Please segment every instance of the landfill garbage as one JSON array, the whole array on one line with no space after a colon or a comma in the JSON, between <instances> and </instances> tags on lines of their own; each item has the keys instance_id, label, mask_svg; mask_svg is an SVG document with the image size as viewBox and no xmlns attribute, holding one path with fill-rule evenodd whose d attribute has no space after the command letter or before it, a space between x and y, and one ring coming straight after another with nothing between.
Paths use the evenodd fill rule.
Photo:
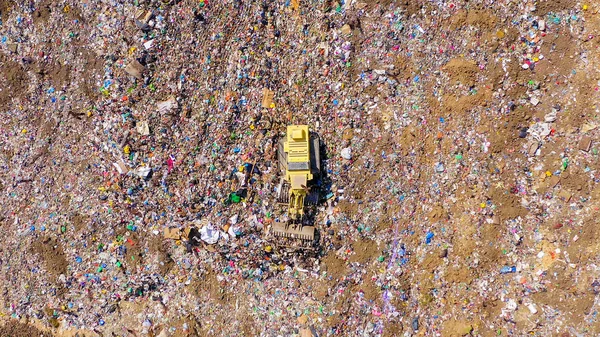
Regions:
<instances>
[{"instance_id":1,"label":"landfill garbage","mask_svg":"<svg viewBox=\"0 0 600 337\"><path fill-rule=\"evenodd\" d=\"M352 155L351 148L343 148L341 152L341 157L346 160L350 160L352 159Z\"/></svg>"},{"instance_id":2,"label":"landfill garbage","mask_svg":"<svg viewBox=\"0 0 600 337\"><path fill-rule=\"evenodd\" d=\"M220 232L209 225L209 226L202 227L200 230L201 238L204 241L209 244L214 244L218 241L220 236Z\"/></svg>"},{"instance_id":3,"label":"landfill garbage","mask_svg":"<svg viewBox=\"0 0 600 337\"><path fill-rule=\"evenodd\" d=\"M600 206L597 104L599 92L598 3L569 1L365 1L236 0L30 1L0 0L0 227L4 236L0 259L0 336L240 336L351 336L527 336L600 336L596 299L598 292L596 215ZM294 193L310 195L303 204L280 203L281 181L288 178L280 159L280 140L293 125L308 125L320 141L308 149L319 153L320 175L295 185ZM311 228L312 250L292 246L268 236L275 227L283 235ZM305 167L292 146L288 167Z\"/></svg>"}]
</instances>

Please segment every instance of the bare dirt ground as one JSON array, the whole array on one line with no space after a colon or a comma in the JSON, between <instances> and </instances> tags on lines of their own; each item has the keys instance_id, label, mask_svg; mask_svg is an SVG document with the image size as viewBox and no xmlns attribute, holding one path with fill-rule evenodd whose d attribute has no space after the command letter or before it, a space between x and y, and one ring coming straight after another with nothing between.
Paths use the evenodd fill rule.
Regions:
<instances>
[{"instance_id":1,"label":"bare dirt ground","mask_svg":"<svg viewBox=\"0 0 600 337\"><path fill-rule=\"evenodd\" d=\"M260 284L250 278L227 283L224 268L184 269L183 248L159 236L147 236L118 227L110 237L127 248L120 258L119 283L152 267L160 277L183 286L169 295L168 301L191 301L180 311L169 309L170 302L147 295L131 301L121 301L102 329L128 336L139 336L145 315L154 310L173 320L154 324L149 334L155 336L275 335L280 327L290 327L284 335L300 334L298 327L318 326L323 335L404 336L598 336L600 323L597 318L600 238L597 215L600 197L598 153L580 150L579 141L590 134L597 148L598 130L583 131L584 125L598 124L600 20L600 2L580 3L568 0L524 1L536 6L535 16L549 23L559 14L563 20L537 37L538 50L527 50L529 28L523 31L506 15L521 8L513 1L503 1L502 7L492 1L466 1L448 16L434 16L434 2L381 0L360 2L371 15L353 29L356 54L349 77L387 68L386 76L405 86L398 90L381 79L351 90L364 101L390 102L393 97L420 97L403 108L379 108L363 116L363 132L371 132L368 138L331 117L325 122L338 143L350 141L360 155L345 164L339 179L345 196L332 211L340 220L322 231L330 244L319 259L319 272L315 275L302 271ZM41 236L30 242L0 248L5 257L23 251L28 255L18 255L43 270L44 287L56 300L31 304L31 320L9 319L12 304L25 300L12 297L9 284L19 285L27 270L6 269L1 284L0 336L110 336L94 328L70 331L58 313L71 301L64 277L79 285L88 273L74 272L74 246L101 252L96 235L102 231L85 211L73 212L76 197L91 192L79 189L58 202L69 215L64 236ZM58 90L78 83L71 93L78 98L71 112L80 131L91 123L81 116L103 95L96 87L104 72L104 59L85 46L86 33L82 31L70 47L85 66L80 68L59 61L37 58L28 63L0 52L0 110L25 104L36 83L49 83ZM395 7L413 27L418 23L429 35L427 47L400 46L401 54L378 61L373 53L380 49L391 55L393 48L368 46L368 27L384 21L377 13ZM33 107L28 121L13 121L6 129L26 124L49 144L60 138L72 140L72 152L90 145L75 129L36 114ZM88 172L89 163L98 163L90 156L64 164L47 195L55 195L71 182L110 186L112 182ZM531 135L520 137L520 131L540 122L554 109L560 114L536 155ZM30 18L37 28L47 23L60 7L43 0ZM45 144L26 163L48 163L65 153ZM77 293L104 309L110 306L100 290ZM3 146L1 155L7 163L20 154L20 147ZM1 20L6 21L15 1L0 0ZM284 287L294 299L306 303L304 313L291 300L278 297ZM538 58L533 69L523 69L523 58ZM26 284L37 298L44 298L39 285ZM86 20L74 6L68 20ZM12 226L6 215L0 214L0 230ZM395 238L399 238L408 253L399 257ZM499 273L503 266L518 266L518 273ZM442 157L445 164L444 175L433 170ZM443 55L444 62L433 62L427 53ZM16 179L8 178L0 182L0 192ZM535 89L541 96L539 104L530 104ZM12 216L28 210L29 206L5 212ZM435 232L432 245L424 241L428 231ZM128 286L117 285L114 292L126 293ZM28 149L27 140L16 140L15 144ZM400 123L404 111L413 120ZM413 318L419 316L421 326L416 330ZM461 55L452 54L453 47L462 49ZM219 266L230 266L230 261L220 260ZM560 170L568 156L569 166ZM102 263L91 263L96 271Z\"/></svg>"}]
</instances>

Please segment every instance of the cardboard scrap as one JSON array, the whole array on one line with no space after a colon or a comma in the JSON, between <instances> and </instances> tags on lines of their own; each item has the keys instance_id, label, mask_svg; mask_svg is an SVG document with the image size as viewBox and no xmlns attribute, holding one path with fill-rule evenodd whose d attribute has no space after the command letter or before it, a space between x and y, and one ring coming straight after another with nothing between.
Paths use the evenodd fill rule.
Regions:
<instances>
[{"instance_id":1,"label":"cardboard scrap","mask_svg":"<svg viewBox=\"0 0 600 337\"><path fill-rule=\"evenodd\" d=\"M128 74L137 78L137 79L141 79L143 78L142 74L145 69L145 67L136 60L132 60L125 68L125 70Z\"/></svg>"},{"instance_id":2,"label":"cardboard scrap","mask_svg":"<svg viewBox=\"0 0 600 337\"><path fill-rule=\"evenodd\" d=\"M164 228L163 234L165 238L170 239L178 240L181 239L181 230L177 228Z\"/></svg>"},{"instance_id":3,"label":"cardboard scrap","mask_svg":"<svg viewBox=\"0 0 600 337\"><path fill-rule=\"evenodd\" d=\"M138 133L144 136L150 135L149 134L149 129L148 122L146 121L141 121L137 123L136 124L136 129Z\"/></svg>"},{"instance_id":4,"label":"cardboard scrap","mask_svg":"<svg viewBox=\"0 0 600 337\"><path fill-rule=\"evenodd\" d=\"M149 10L143 11L145 10L141 10L136 13L136 20L138 20L143 23L148 23L153 14L153 12Z\"/></svg>"},{"instance_id":5,"label":"cardboard scrap","mask_svg":"<svg viewBox=\"0 0 600 337\"><path fill-rule=\"evenodd\" d=\"M590 124L586 123L582 125L581 130L582 133L586 133L587 132L595 129L596 127L597 129L597 125L593 124Z\"/></svg>"},{"instance_id":6,"label":"cardboard scrap","mask_svg":"<svg viewBox=\"0 0 600 337\"><path fill-rule=\"evenodd\" d=\"M175 97L171 96L170 98L157 104L158 112L161 113L167 113L174 109L178 107L178 103Z\"/></svg>"},{"instance_id":7,"label":"cardboard scrap","mask_svg":"<svg viewBox=\"0 0 600 337\"><path fill-rule=\"evenodd\" d=\"M536 141L531 141L528 146L527 148L527 152L528 156L533 156L537 153L536 152L540 146L540 142Z\"/></svg>"},{"instance_id":8,"label":"cardboard scrap","mask_svg":"<svg viewBox=\"0 0 600 337\"><path fill-rule=\"evenodd\" d=\"M293 10L298 10L299 8L299 0L292 0L291 2L291 6Z\"/></svg>"},{"instance_id":9,"label":"cardboard scrap","mask_svg":"<svg viewBox=\"0 0 600 337\"><path fill-rule=\"evenodd\" d=\"M355 8L358 10L366 8L369 5L365 2L360 2L356 4Z\"/></svg>"},{"instance_id":10,"label":"cardboard scrap","mask_svg":"<svg viewBox=\"0 0 600 337\"><path fill-rule=\"evenodd\" d=\"M566 202L569 202L572 196L573 195L569 192L565 190L561 190L558 194L558 197Z\"/></svg>"},{"instance_id":11,"label":"cardboard scrap","mask_svg":"<svg viewBox=\"0 0 600 337\"><path fill-rule=\"evenodd\" d=\"M192 229L192 227L187 227L183 229L182 234L182 238L187 239L189 238L189 235Z\"/></svg>"},{"instance_id":12,"label":"cardboard scrap","mask_svg":"<svg viewBox=\"0 0 600 337\"><path fill-rule=\"evenodd\" d=\"M127 174L129 170L128 169L125 163L124 163L122 159L121 161L113 163L113 165L121 175Z\"/></svg>"},{"instance_id":13,"label":"cardboard scrap","mask_svg":"<svg viewBox=\"0 0 600 337\"><path fill-rule=\"evenodd\" d=\"M300 337L313 337L313 335L310 329L300 329L299 331Z\"/></svg>"},{"instance_id":14,"label":"cardboard scrap","mask_svg":"<svg viewBox=\"0 0 600 337\"><path fill-rule=\"evenodd\" d=\"M8 43L7 46L9 50L10 51L14 53L17 53L18 48L18 44L14 43Z\"/></svg>"},{"instance_id":15,"label":"cardboard scrap","mask_svg":"<svg viewBox=\"0 0 600 337\"><path fill-rule=\"evenodd\" d=\"M303 325L307 323L308 322L308 318L307 316L303 314L304 315L299 316L298 319L298 323L299 323Z\"/></svg>"},{"instance_id":16,"label":"cardboard scrap","mask_svg":"<svg viewBox=\"0 0 600 337\"><path fill-rule=\"evenodd\" d=\"M585 136L579 141L578 148L583 151L587 152L590 150L592 141L591 137Z\"/></svg>"},{"instance_id":17,"label":"cardboard scrap","mask_svg":"<svg viewBox=\"0 0 600 337\"><path fill-rule=\"evenodd\" d=\"M270 108L273 103L274 95L273 91L270 90L264 87L263 92L262 107L265 108Z\"/></svg>"},{"instance_id":18,"label":"cardboard scrap","mask_svg":"<svg viewBox=\"0 0 600 337\"><path fill-rule=\"evenodd\" d=\"M534 104L532 105L537 106L540 102L540 100L536 97L532 97L530 100L531 104Z\"/></svg>"},{"instance_id":19,"label":"cardboard scrap","mask_svg":"<svg viewBox=\"0 0 600 337\"><path fill-rule=\"evenodd\" d=\"M346 35L350 35L352 33L352 29L351 28L348 24L344 24L341 28L341 30L342 34Z\"/></svg>"},{"instance_id":20,"label":"cardboard scrap","mask_svg":"<svg viewBox=\"0 0 600 337\"><path fill-rule=\"evenodd\" d=\"M154 14L153 11L147 10L149 11L139 10L135 15L135 19L134 19L136 26L140 29L145 29L149 28L148 24L150 20Z\"/></svg>"},{"instance_id":21,"label":"cardboard scrap","mask_svg":"<svg viewBox=\"0 0 600 337\"><path fill-rule=\"evenodd\" d=\"M549 180L549 187L552 188L556 187L560 181L560 177L555 175L553 175Z\"/></svg>"}]
</instances>

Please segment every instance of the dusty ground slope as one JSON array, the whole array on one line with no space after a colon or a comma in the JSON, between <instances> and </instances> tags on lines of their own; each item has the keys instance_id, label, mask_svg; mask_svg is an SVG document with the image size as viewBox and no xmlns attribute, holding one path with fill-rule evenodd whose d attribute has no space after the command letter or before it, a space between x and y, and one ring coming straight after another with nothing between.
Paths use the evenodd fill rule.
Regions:
<instances>
[{"instance_id":1,"label":"dusty ground slope","mask_svg":"<svg viewBox=\"0 0 600 337\"><path fill-rule=\"evenodd\" d=\"M598 129L583 127L598 124L600 3L567 1L537 1L536 11L523 11L524 2L467 1L445 2L441 10L435 2L389 0L364 3L367 14L352 29L351 70L336 70L337 82L345 84L318 99L331 102L337 91L377 106L349 122L349 113L325 104L313 110L308 92L318 87L325 63L305 65L282 62L286 75L297 80L276 93L282 107L304 109L293 121L309 123L318 111L330 109L331 113L320 119L322 133L327 132L332 172L345 197L331 209L333 222L327 227L320 221L324 244L317 272L312 263L292 265L290 273L274 273L267 281L235 276L233 262L264 259L262 252L236 260L203 248L197 266L185 267L192 257L182 247L157 235L125 229L128 222L111 222L112 228L94 218L92 208L97 206L138 219L148 216L123 203L116 206L97 198L98 186L109 188L113 181L90 169L103 163L88 150L102 147L84 132L102 124L82 113L103 98L98 90L109 55L98 55L85 47L88 37L83 29L65 48L87 66L83 68L31 55L31 62L22 62L26 55L0 54L0 108L27 110L28 119L7 119L3 130L10 130L15 145L1 147L3 166L39 167L38 176L54 176L53 182L38 191L16 182L17 174L6 173L0 181L4 200L14 200L19 193L26 193L17 207L0 213L0 227L10 244L1 247L0 336L84 336L139 336L150 312L154 318L148 333L155 336L273 336L284 327L290 336L309 326L322 335L445 336L595 336L600 334L598 311L600 231L596 215L600 205ZM120 257L123 267L101 281L117 280L112 288L85 288L100 282L88 276L103 267L101 262L83 260L92 267L82 271L75 261L76 256L100 256L104 245L127 247ZM41 84L68 91L75 101L70 109L43 115L26 98L41 94ZM370 41L369 30L386 21L381 15L399 12L405 29L378 46ZM65 218L50 235L26 236L22 234L45 213L61 213ZM535 43L528 39L532 24L512 24L511 12L546 20L548 27ZM128 283L128 278L149 274L165 280L165 290L154 293ZM41 27L63 9L44 0L31 17L34 27ZM539 142L523 130L541 122L554 110L557 114L550 134ZM202 73L203 63L191 63L188 76L208 81L219 77L219 72ZM35 213L40 203L28 194L53 196L56 207ZM145 109L145 93L131 89L132 108ZM168 199L155 202L168 212L190 207ZM129 41L106 41L104 48L114 47L125 58ZM72 329L77 313L92 316L80 331ZM161 126L176 124L180 116L162 116L151 122ZM3 22L9 19L14 2L0 0ZM343 161L337 154L346 146L353 147L353 161ZM275 110L274 125L288 123L285 109ZM585 136L593 138L592 150L580 150L580 142ZM180 72L156 70L162 77L176 79ZM89 300L89 307L67 307L82 298ZM57 158L73 156L56 168L50 164ZM86 20L76 12L77 4L67 2L75 9L64 14ZM180 47L165 45L164 53L176 54ZM503 266L515 266L517 273L499 273ZM394 84L376 78L380 68ZM524 59L537 59L529 69L523 69ZM173 186L189 185L169 175ZM94 197L94 206L83 206L88 195ZM15 295L17 290L33 295L29 299ZM110 239L102 241L98 237L110 231ZM183 0L177 8L196 5ZM324 205L319 214L321 221L328 210ZM365 73L370 83L356 81ZM246 132L246 127L235 126L233 131ZM156 173L153 186L162 186ZM539 50L528 50L528 44L539 46ZM352 19L338 17L340 25ZM207 102L215 94L205 91ZM306 34L319 35L316 27ZM117 102L128 88L121 88ZM435 235L426 243L427 232ZM32 140L19 134L34 134ZM419 35L416 24L426 33Z\"/></svg>"}]
</instances>

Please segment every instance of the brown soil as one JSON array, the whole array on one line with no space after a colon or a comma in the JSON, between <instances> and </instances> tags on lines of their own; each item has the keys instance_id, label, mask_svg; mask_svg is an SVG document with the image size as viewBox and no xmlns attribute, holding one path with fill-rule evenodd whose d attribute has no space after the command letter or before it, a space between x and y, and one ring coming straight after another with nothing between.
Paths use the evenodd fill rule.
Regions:
<instances>
[{"instance_id":1,"label":"brown soil","mask_svg":"<svg viewBox=\"0 0 600 337\"><path fill-rule=\"evenodd\" d=\"M575 64L574 59L578 51L575 43L573 43L574 37L567 33L560 34L550 34L547 38L548 41L543 44L540 52L545 56L544 60L539 62L539 66L536 67L536 72L544 75L557 74L564 76L568 75L572 71Z\"/></svg>"},{"instance_id":2,"label":"brown soil","mask_svg":"<svg viewBox=\"0 0 600 337\"><path fill-rule=\"evenodd\" d=\"M468 25L488 30L494 28L498 20L495 16L488 11L482 10L469 10L467 14L466 21Z\"/></svg>"},{"instance_id":3,"label":"brown soil","mask_svg":"<svg viewBox=\"0 0 600 337\"><path fill-rule=\"evenodd\" d=\"M70 79L71 67L67 66L57 63L47 67L44 71L53 83L57 88L61 88L66 85L70 84Z\"/></svg>"},{"instance_id":4,"label":"brown soil","mask_svg":"<svg viewBox=\"0 0 600 337\"><path fill-rule=\"evenodd\" d=\"M568 316L572 322L583 321L583 318L588 314L594 303L594 299L595 297L593 293L581 293L569 291L566 289L553 289L553 292L539 292L532 295L532 298L537 305L547 305L555 308Z\"/></svg>"},{"instance_id":5,"label":"brown soil","mask_svg":"<svg viewBox=\"0 0 600 337\"><path fill-rule=\"evenodd\" d=\"M12 0L0 0L0 13L2 21L6 21L8 17L8 15L10 11L14 5L14 1Z\"/></svg>"},{"instance_id":6,"label":"brown soil","mask_svg":"<svg viewBox=\"0 0 600 337\"><path fill-rule=\"evenodd\" d=\"M433 273L440 265L443 261L443 259L439 257L439 252L435 251L431 251L433 252L428 253L423 260L419 265L419 269L425 271Z\"/></svg>"},{"instance_id":7,"label":"brown soil","mask_svg":"<svg viewBox=\"0 0 600 337\"><path fill-rule=\"evenodd\" d=\"M344 200L340 202L337 205L341 212L345 214L355 214L358 210L358 205L355 201L354 203Z\"/></svg>"},{"instance_id":8,"label":"brown soil","mask_svg":"<svg viewBox=\"0 0 600 337\"><path fill-rule=\"evenodd\" d=\"M529 122L532 117L533 112L526 108L517 108L510 116L504 116L493 123L482 123L481 128L490 128L487 130L492 130L492 124L496 134L490 139L490 151L493 153L505 153L508 151L513 151L518 148L523 140L519 138L519 132L521 128L529 126Z\"/></svg>"},{"instance_id":9,"label":"brown soil","mask_svg":"<svg viewBox=\"0 0 600 337\"><path fill-rule=\"evenodd\" d=\"M402 336L402 334L404 330L403 324L400 322L388 322L385 327L383 333L383 337L391 337Z\"/></svg>"},{"instance_id":10,"label":"brown soil","mask_svg":"<svg viewBox=\"0 0 600 337\"><path fill-rule=\"evenodd\" d=\"M162 276L167 275L170 270L175 266L175 263L168 252L167 245L164 240L160 237L155 237L149 241L148 246L150 254L158 254L159 266L159 271Z\"/></svg>"},{"instance_id":11,"label":"brown soil","mask_svg":"<svg viewBox=\"0 0 600 337\"><path fill-rule=\"evenodd\" d=\"M469 335L473 328L471 323L464 320L449 320L443 323L442 336L455 337L461 337L467 335Z\"/></svg>"},{"instance_id":12,"label":"brown soil","mask_svg":"<svg viewBox=\"0 0 600 337\"><path fill-rule=\"evenodd\" d=\"M393 3L398 2L398 0L380 0L376 1L364 1L367 5L367 9L370 10L374 8L379 6L382 8L387 8ZM335 3L335 1L327 0L331 3ZM405 1L401 0L401 3Z\"/></svg>"},{"instance_id":13,"label":"brown soil","mask_svg":"<svg viewBox=\"0 0 600 337\"><path fill-rule=\"evenodd\" d=\"M405 11L407 16L411 16L414 14L418 14L418 13L423 6L423 5L420 1L406 0L400 0L402 1L397 1L397 4Z\"/></svg>"},{"instance_id":14,"label":"brown soil","mask_svg":"<svg viewBox=\"0 0 600 337\"><path fill-rule=\"evenodd\" d=\"M0 336L13 337L50 337L54 335L52 333L46 332L41 331L31 325L23 323L13 320L8 320L4 325L0 325Z\"/></svg>"},{"instance_id":15,"label":"brown soil","mask_svg":"<svg viewBox=\"0 0 600 337\"><path fill-rule=\"evenodd\" d=\"M140 237L137 233L132 233L125 239L126 241L124 244L127 248L125 256L124 266L129 269L133 272L141 265L144 260L143 249L143 244Z\"/></svg>"},{"instance_id":16,"label":"brown soil","mask_svg":"<svg viewBox=\"0 0 600 337\"><path fill-rule=\"evenodd\" d=\"M2 89L0 92L0 107L2 107L10 102L12 98L17 98L22 96L27 89L28 78L26 72L20 64L6 59L4 55L0 54L0 81Z\"/></svg>"},{"instance_id":17,"label":"brown soil","mask_svg":"<svg viewBox=\"0 0 600 337\"><path fill-rule=\"evenodd\" d=\"M497 207L495 212L501 217L499 218L506 220L515 218L519 216L525 216L528 212L521 204L521 199L518 195L511 192L508 187L502 188L493 187L490 190L488 197L492 200L493 204Z\"/></svg>"},{"instance_id":18,"label":"brown soil","mask_svg":"<svg viewBox=\"0 0 600 337\"><path fill-rule=\"evenodd\" d=\"M475 63L475 62L467 60L463 58L456 58L449 61L442 69L447 72L450 76L451 80L454 82L458 81L459 82L470 87L474 85L477 79L477 74L479 73L479 69Z\"/></svg>"},{"instance_id":19,"label":"brown soil","mask_svg":"<svg viewBox=\"0 0 600 337\"><path fill-rule=\"evenodd\" d=\"M407 57L403 55L398 55L395 60L393 64L394 68L389 71L390 75L397 80L399 77L406 78L410 77L414 71L415 66L413 62Z\"/></svg>"},{"instance_id":20,"label":"brown soil","mask_svg":"<svg viewBox=\"0 0 600 337\"><path fill-rule=\"evenodd\" d=\"M51 1L44 1L44 2L37 6L36 10L32 14L34 25L37 25L46 23L50 17L52 9L51 6Z\"/></svg>"},{"instance_id":21,"label":"brown soil","mask_svg":"<svg viewBox=\"0 0 600 337\"><path fill-rule=\"evenodd\" d=\"M428 216L431 220L435 221L439 221L448 220L449 216L447 210L444 209L443 205L439 204L435 206L434 206Z\"/></svg>"},{"instance_id":22,"label":"brown soil","mask_svg":"<svg viewBox=\"0 0 600 337\"><path fill-rule=\"evenodd\" d=\"M180 319L174 321L173 326L180 327L187 323L188 331L184 333L183 329L178 329L170 336L175 337L179 337L200 336L204 336L202 329L201 324L193 315L188 315L188 317Z\"/></svg>"},{"instance_id":23,"label":"brown soil","mask_svg":"<svg viewBox=\"0 0 600 337\"><path fill-rule=\"evenodd\" d=\"M71 221L73 226L77 232L78 232L87 227L88 218L85 216L78 213L77 213L72 217Z\"/></svg>"},{"instance_id":24,"label":"brown soil","mask_svg":"<svg viewBox=\"0 0 600 337\"><path fill-rule=\"evenodd\" d=\"M453 30L459 29L468 26L472 26L483 29L492 29L496 24L498 20L495 16L488 11L479 9L475 9L473 10L461 10L456 13L451 19L450 24L450 28Z\"/></svg>"},{"instance_id":25,"label":"brown soil","mask_svg":"<svg viewBox=\"0 0 600 337\"><path fill-rule=\"evenodd\" d=\"M468 267L463 265L459 265L458 267L452 267L447 270L444 279L447 282L455 284L459 284L463 283L467 284L471 284L474 278L472 271Z\"/></svg>"},{"instance_id":26,"label":"brown soil","mask_svg":"<svg viewBox=\"0 0 600 337\"><path fill-rule=\"evenodd\" d=\"M367 273L363 278L361 282L357 287L359 289L364 293L364 296L367 300L372 301L381 302L381 290L376 286L375 282L371 280L371 276Z\"/></svg>"},{"instance_id":27,"label":"brown soil","mask_svg":"<svg viewBox=\"0 0 600 337\"><path fill-rule=\"evenodd\" d=\"M327 275L332 277L334 281L337 280L344 276L347 272L347 267L344 261L338 258L334 253L335 252L330 252L327 256L323 258L321 263L323 270L327 272Z\"/></svg>"},{"instance_id":28,"label":"brown soil","mask_svg":"<svg viewBox=\"0 0 600 337\"><path fill-rule=\"evenodd\" d=\"M62 274L66 274L68 265L61 243L57 242L55 238L43 238L33 243L33 252L38 255L38 257L44 261L46 271L48 272L53 282L57 280L58 276Z\"/></svg>"},{"instance_id":29,"label":"brown soil","mask_svg":"<svg viewBox=\"0 0 600 337\"><path fill-rule=\"evenodd\" d=\"M66 14L66 15L69 20L77 20L81 22L85 23L85 18L83 17L81 9L78 7L80 6L77 2L75 6L71 5L69 10Z\"/></svg>"},{"instance_id":30,"label":"brown soil","mask_svg":"<svg viewBox=\"0 0 600 337\"><path fill-rule=\"evenodd\" d=\"M458 113L469 113L473 109L477 107L484 107L488 105L491 100L491 90L487 89L483 89L474 94L470 95L459 96L454 94L448 94L444 95L443 100L443 112L449 115L454 115Z\"/></svg>"},{"instance_id":31,"label":"brown soil","mask_svg":"<svg viewBox=\"0 0 600 337\"><path fill-rule=\"evenodd\" d=\"M210 298L220 304L229 304L232 298L232 293L228 291L227 287L220 283L217 278L217 274L214 270L210 270L203 274L197 279L194 280L187 288L190 293L196 296L207 293L210 294Z\"/></svg>"},{"instance_id":32,"label":"brown soil","mask_svg":"<svg viewBox=\"0 0 600 337\"><path fill-rule=\"evenodd\" d=\"M364 239L352 243L354 254L350 255L349 262L359 262L362 264L373 262L381 253L375 241Z\"/></svg>"},{"instance_id":33,"label":"brown soil","mask_svg":"<svg viewBox=\"0 0 600 337\"><path fill-rule=\"evenodd\" d=\"M92 51L81 49L83 60L84 58L84 66L83 75L81 79L81 88L84 94L90 99L94 99L100 96L100 93L97 86L96 81L96 76L100 74L104 66L104 61Z\"/></svg>"},{"instance_id":34,"label":"brown soil","mask_svg":"<svg viewBox=\"0 0 600 337\"><path fill-rule=\"evenodd\" d=\"M538 0L536 3L536 14L543 16L549 13L555 13L563 11L574 7L577 3L570 0Z\"/></svg>"}]
</instances>

